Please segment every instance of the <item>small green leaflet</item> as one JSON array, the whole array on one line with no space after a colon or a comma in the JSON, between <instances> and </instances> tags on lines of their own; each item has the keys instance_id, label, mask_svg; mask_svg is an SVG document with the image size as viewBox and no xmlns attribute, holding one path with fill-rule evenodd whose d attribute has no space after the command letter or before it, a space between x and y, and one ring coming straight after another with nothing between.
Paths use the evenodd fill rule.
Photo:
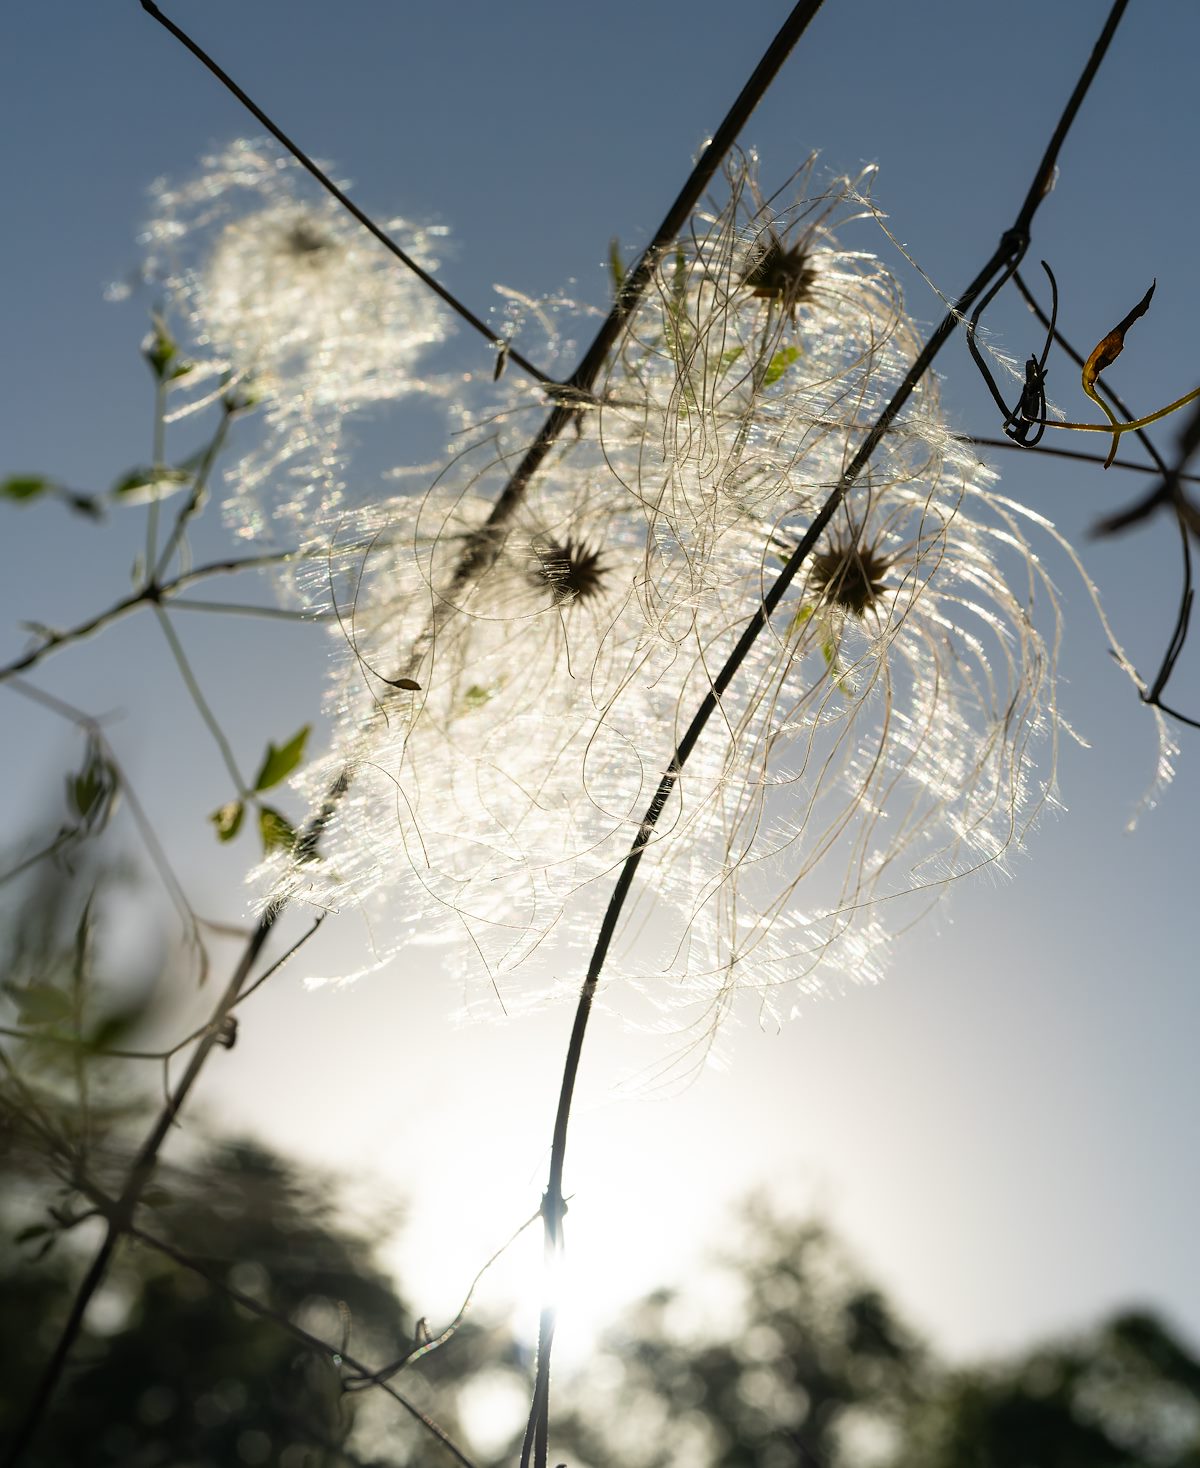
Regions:
<instances>
[{"instance_id":1,"label":"small green leaflet","mask_svg":"<svg viewBox=\"0 0 1200 1468\"><path fill-rule=\"evenodd\" d=\"M609 249L609 266L613 281L614 299L619 298L626 278L626 271L620 252L619 239L615 236L610 240Z\"/></svg>"},{"instance_id":2,"label":"small green leaflet","mask_svg":"<svg viewBox=\"0 0 1200 1468\"><path fill-rule=\"evenodd\" d=\"M152 316L154 330L144 340L142 353L158 382L172 382L182 377L192 370L194 364L184 359L178 359L178 345L169 332L162 317L156 311Z\"/></svg>"},{"instance_id":3,"label":"small green leaflet","mask_svg":"<svg viewBox=\"0 0 1200 1468\"><path fill-rule=\"evenodd\" d=\"M839 666L837 658L838 645L834 638L827 636L821 641L821 651L828 674L842 692L847 692L844 681L845 675ZM789 635L797 634L816 613L817 607L810 605L801 605L794 614L789 629Z\"/></svg>"},{"instance_id":4,"label":"small green leaflet","mask_svg":"<svg viewBox=\"0 0 1200 1468\"><path fill-rule=\"evenodd\" d=\"M66 780L68 801L72 811L89 828L97 829L103 827L112 812L119 784L115 768L105 755L101 746L93 739L89 739L83 767L77 774L68 775Z\"/></svg>"},{"instance_id":5,"label":"small green leaflet","mask_svg":"<svg viewBox=\"0 0 1200 1468\"><path fill-rule=\"evenodd\" d=\"M143 503L149 500L178 492L193 477L184 469L161 466L157 468L141 467L134 468L117 480L110 492L113 498L129 503Z\"/></svg>"},{"instance_id":6,"label":"small green leaflet","mask_svg":"<svg viewBox=\"0 0 1200 1468\"><path fill-rule=\"evenodd\" d=\"M267 854L276 849L290 850L296 843L296 831L281 813L271 807L263 806L259 810L259 827L264 853Z\"/></svg>"},{"instance_id":7,"label":"small green leaflet","mask_svg":"<svg viewBox=\"0 0 1200 1468\"><path fill-rule=\"evenodd\" d=\"M9 989L9 995L17 1003L19 1022L24 1025L37 1025L55 1023L68 1019L73 1011L69 996L47 983L34 983L22 989Z\"/></svg>"},{"instance_id":8,"label":"small green leaflet","mask_svg":"<svg viewBox=\"0 0 1200 1468\"><path fill-rule=\"evenodd\" d=\"M262 792L277 785L300 764L311 726L306 724L282 747L269 743L261 766L252 788L256 792Z\"/></svg>"},{"instance_id":9,"label":"small green leaflet","mask_svg":"<svg viewBox=\"0 0 1200 1468\"><path fill-rule=\"evenodd\" d=\"M4 480L0 485L0 497L19 502L29 501L52 489L52 481L42 476L30 475L13 475Z\"/></svg>"},{"instance_id":10,"label":"small green leaflet","mask_svg":"<svg viewBox=\"0 0 1200 1468\"><path fill-rule=\"evenodd\" d=\"M240 830L245 814L244 803L240 800L234 800L226 803L210 815L209 820L214 824L218 838L223 843L233 840Z\"/></svg>"},{"instance_id":11,"label":"small green leaflet","mask_svg":"<svg viewBox=\"0 0 1200 1468\"><path fill-rule=\"evenodd\" d=\"M770 386L779 381L788 369L800 357L800 348L793 346L788 346L782 348L773 354L767 368L763 381L763 386Z\"/></svg>"}]
</instances>

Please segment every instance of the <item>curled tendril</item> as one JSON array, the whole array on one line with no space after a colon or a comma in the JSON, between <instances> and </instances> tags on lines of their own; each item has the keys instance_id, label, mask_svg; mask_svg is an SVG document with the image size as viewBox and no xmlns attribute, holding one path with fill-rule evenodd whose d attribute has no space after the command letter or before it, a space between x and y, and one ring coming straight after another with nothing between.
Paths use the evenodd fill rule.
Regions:
<instances>
[{"instance_id":1,"label":"curled tendril","mask_svg":"<svg viewBox=\"0 0 1200 1468\"><path fill-rule=\"evenodd\" d=\"M1058 304L1058 291L1055 276L1046 261L1040 262L1049 279L1052 295L1051 315L1041 356L1030 355L1026 362L1024 386L1015 408L1009 410L975 340L982 313L1015 272L1023 255L1023 249L1011 262L980 302L972 316L967 329L968 348L994 399L1004 415L1003 432L1015 443L1025 447L1037 447L1047 427L1045 381L1047 373L1046 366L1056 327Z\"/></svg>"}]
</instances>

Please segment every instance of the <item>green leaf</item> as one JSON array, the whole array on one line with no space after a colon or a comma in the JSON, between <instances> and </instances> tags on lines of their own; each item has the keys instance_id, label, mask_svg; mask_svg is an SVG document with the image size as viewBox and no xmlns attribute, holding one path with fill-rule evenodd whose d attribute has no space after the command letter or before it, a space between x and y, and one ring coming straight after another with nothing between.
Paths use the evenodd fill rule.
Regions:
<instances>
[{"instance_id":1,"label":"green leaf","mask_svg":"<svg viewBox=\"0 0 1200 1468\"><path fill-rule=\"evenodd\" d=\"M821 650L827 669L832 677L836 679L840 676L837 663L837 644L832 640L826 640L822 642Z\"/></svg>"},{"instance_id":2,"label":"green leaf","mask_svg":"<svg viewBox=\"0 0 1200 1468\"><path fill-rule=\"evenodd\" d=\"M744 348L739 346L723 352L718 360L717 377L721 376L744 354Z\"/></svg>"},{"instance_id":3,"label":"green leaf","mask_svg":"<svg viewBox=\"0 0 1200 1468\"><path fill-rule=\"evenodd\" d=\"M61 490L61 496L69 509L75 513L85 516L95 521L102 521L105 516L105 511L102 503L97 497L80 492L65 490Z\"/></svg>"},{"instance_id":4,"label":"green leaf","mask_svg":"<svg viewBox=\"0 0 1200 1468\"><path fill-rule=\"evenodd\" d=\"M143 342L142 353L158 381L170 380L175 374L172 365L178 354L178 346L168 330L162 316L155 311L152 315L153 329Z\"/></svg>"},{"instance_id":5,"label":"green leaf","mask_svg":"<svg viewBox=\"0 0 1200 1468\"><path fill-rule=\"evenodd\" d=\"M20 1024L35 1025L58 1023L70 1017L72 1010L71 1000L68 995L48 984L34 983L22 989L10 990L10 994L17 1004Z\"/></svg>"},{"instance_id":6,"label":"green leaf","mask_svg":"<svg viewBox=\"0 0 1200 1468\"><path fill-rule=\"evenodd\" d=\"M619 299L626 277L626 269L620 253L619 239L615 236L610 240L608 262L613 281L614 299Z\"/></svg>"},{"instance_id":7,"label":"green leaf","mask_svg":"<svg viewBox=\"0 0 1200 1468\"><path fill-rule=\"evenodd\" d=\"M185 469L162 466L155 468L141 466L131 470L116 481L110 492L111 496L126 503L139 504L156 498L160 499L176 492L190 481L191 476Z\"/></svg>"},{"instance_id":8,"label":"green leaf","mask_svg":"<svg viewBox=\"0 0 1200 1468\"><path fill-rule=\"evenodd\" d=\"M98 741L90 738L83 767L78 773L67 776L67 796L70 810L90 829L98 829L104 826L112 812L119 784L117 772Z\"/></svg>"},{"instance_id":9,"label":"green leaf","mask_svg":"<svg viewBox=\"0 0 1200 1468\"><path fill-rule=\"evenodd\" d=\"M798 632L811 618L815 612L815 608L811 605L801 605L793 616L789 631L789 635Z\"/></svg>"},{"instance_id":10,"label":"green leaf","mask_svg":"<svg viewBox=\"0 0 1200 1468\"><path fill-rule=\"evenodd\" d=\"M285 745L279 746L269 743L261 766L253 787L254 792L265 791L280 783L301 762L311 725L304 725Z\"/></svg>"},{"instance_id":11,"label":"green leaf","mask_svg":"<svg viewBox=\"0 0 1200 1468\"><path fill-rule=\"evenodd\" d=\"M763 381L764 386L770 386L779 380L800 355L800 349L794 346L787 346L774 353L767 368Z\"/></svg>"},{"instance_id":12,"label":"green leaf","mask_svg":"<svg viewBox=\"0 0 1200 1468\"><path fill-rule=\"evenodd\" d=\"M245 813L243 800L229 801L210 815L209 820L214 824L218 838L223 843L234 839L241 827Z\"/></svg>"},{"instance_id":13,"label":"green leaf","mask_svg":"<svg viewBox=\"0 0 1200 1468\"><path fill-rule=\"evenodd\" d=\"M259 826L264 855L276 849L290 850L297 840L295 830L283 815L272 807L262 806L259 810Z\"/></svg>"},{"instance_id":14,"label":"green leaf","mask_svg":"<svg viewBox=\"0 0 1200 1468\"><path fill-rule=\"evenodd\" d=\"M137 1009L121 1011L105 1016L86 1037L85 1043L92 1052L102 1054L114 1048L128 1036L145 1007L140 1005Z\"/></svg>"},{"instance_id":15,"label":"green leaf","mask_svg":"<svg viewBox=\"0 0 1200 1468\"><path fill-rule=\"evenodd\" d=\"M469 710L477 710L490 701L492 695L487 688L476 684L467 689L464 696L464 703Z\"/></svg>"},{"instance_id":16,"label":"green leaf","mask_svg":"<svg viewBox=\"0 0 1200 1468\"><path fill-rule=\"evenodd\" d=\"M54 488L53 482L43 476L29 475L12 475L0 483L0 497L19 502L29 501Z\"/></svg>"}]
</instances>

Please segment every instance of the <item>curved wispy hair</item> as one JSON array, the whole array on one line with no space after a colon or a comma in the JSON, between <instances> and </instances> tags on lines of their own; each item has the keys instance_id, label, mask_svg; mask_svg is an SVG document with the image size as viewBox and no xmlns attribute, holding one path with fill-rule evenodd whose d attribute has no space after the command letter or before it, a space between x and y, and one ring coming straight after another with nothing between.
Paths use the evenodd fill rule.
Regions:
<instances>
[{"instance_id":1,"label":"curved wispy hair","mask_svg":"<svg viewBox=\"0 0 1200 1468\"><path fill-rule=\"evenodd\" d=\"M816 507L838 481L860 430L877 418L920 344L903 310L898 284L873 256L841 248L833 231L870 212L862 202L872 172L814 189L815 156L790 180L788 204L764 200L757 188L754 157L735 154L726 167L727 198L696 215L689 233L658 264L651 289L631 320L600 396L598 439L607 464L650 516L704 555L711 540L749 516L772 516L801 502ZM886 441L875 472L886 477L892 445Z\"/></svg>"},{"instance_id":2,"label":"curved wispy hair","mask_svg":"<svg viewBox=\"0 0 1200 1468\"><path fill-rule=\"evenodd\" d=\"M336 589L345 657L332 701L338 734L328 762L307 777L315 802L336 779L345 792L325 823L322 861L276 866L276 894L332 906L384 897L396 939L442 929L496 981L556 940L553 965L572 988L610 886L695 710L919 348L896 284L874 258L840 249L832 229L852 225L861 178L783 207L758 195L750 159L729 168L727 202L698 215L682 247L666 254L578 428L555 446L514 512L496 520L492 509L521 452L511 427L528 385L515 385L487 440L461 453L427 492L374 505L368 525L339 523L323 573ZM750 650L671 793L640 867L634 912L608 971L645 982L658 1002L698 1008L703 1037L741 991L781 1014L809 989L880 975L889 941L962 874L1002 864L1055 794L1059 604L1033 535L1055 546L1053 530L995 492L995 477L944 427L932 377L918 387Z\"/></svg>"},{"instance_id":3,"label":"curved wispy hair","mask_svg":"<svg viewBox=\"0 0 1200 1468\"><path fill-rule=\"evenodd\" d=\"M228 472L231 516L249 534L260 535L273 515L300 523L336 504L340 497L342 419L367 405L415 394L442 395L446 385L423 368L426 350L449 335L450 318L433 296L311 180L297 162L266 141L239 140L203 161L196 177L179 184L160 179L152 191L155 212L144 237L150 252L148 274L160 281L185 319L206 360L180 416L236 384L262 404L267 430L262 442ZM423 265L433 268L443 228L421 228L399 218L385 225Z\"/></svg>"},{"instance_id":4,"label":"curved wispy hair","mask_svg":"<svg viewBox=\"0 0 1200 1468\"><path fill-rule=\"evenodd\" d=\"M582 886L620 864L666 757L674 721L674 667L695 617L691 562L647 536L645 520L610 477L572 477L569 451L557 457L502 530L487 525L494 494L511 464L490 442L460 456L429 492L382 502L343 527L323 568L309 566L313 598L321 576L334 588L345 651L331 707L339 734L329 758L307 776L315 801L343 769L352 777L323 834L321 863L294 863L277 892L336 907L382 894L401 928L444 926L498 976L521 964L560 921L566 900Z\"/></svg>"}]
</instances>

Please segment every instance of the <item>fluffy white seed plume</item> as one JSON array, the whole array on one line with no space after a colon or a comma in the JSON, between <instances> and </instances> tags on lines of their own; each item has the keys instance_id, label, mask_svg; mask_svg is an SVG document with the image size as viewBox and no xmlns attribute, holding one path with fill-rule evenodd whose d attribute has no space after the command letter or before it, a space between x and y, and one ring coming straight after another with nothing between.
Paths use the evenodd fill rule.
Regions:
<instances>
[{"instance_id":1,"label":"fluffy white seed plume","mask_svg":"<svg viewBox=\"0 0 1200 1468\"><path fill-rule=\"evenodd\" d=\"M331 509L340 499L343 418L368 405L416 394L441 395L445 387L423 370L425 351L448 335L449 317L432 295L332 200L317 189L300 165L265 142L241 140L203 161L197 177L179 185L161 180L153 190L155 213L146 236L151 251L150 272L163 280L206 357L207 376L239 384L261 403L266 431L259 446L228 472L231 515L247 534L262 535L270 519L282 516L294 526ZM385 225L424 264L432 267L440 230L422 229L396 218ZM185 412L210 400L194 395Z\"/></svg>"},{"instance_id":2,"label":"fluffy white seed plume","mask_svg":"<svg viewBox=\"0 0 1200 1468\"><path fill-rule=\"evenodd\" d=\"M330 557L349 656L333 697L339 735L326 767L311 776L314 799L346 771L318 861L292 864L276 891L330 905L383 898L397 939L444 927L462 955L498 981L541 950L569 988L576 985L617 872L679 738L749 620L919 348L894 282L871 256L839 248L832 229L852 226L862 180L768 208L743 158L730 167L726 202L698 216L691 234L662 260L597 392L510 515L495 523L492 509L522 446L507 436L523 401L516 387L485 443L461 455L428 492L374 507L368 550ZM611 971L642 978L657 998L699 1007L704 1035L738 992L751 989L776 1011L819 984L878 976L888 939L960 874L1001 862L1053 794L1059 613L1053 587L1027 537L1031 524L942 426L932 379L920 388L837 513L733 681L669 799L639 872L635 918Z\"/></svg>"}]
</instances>

